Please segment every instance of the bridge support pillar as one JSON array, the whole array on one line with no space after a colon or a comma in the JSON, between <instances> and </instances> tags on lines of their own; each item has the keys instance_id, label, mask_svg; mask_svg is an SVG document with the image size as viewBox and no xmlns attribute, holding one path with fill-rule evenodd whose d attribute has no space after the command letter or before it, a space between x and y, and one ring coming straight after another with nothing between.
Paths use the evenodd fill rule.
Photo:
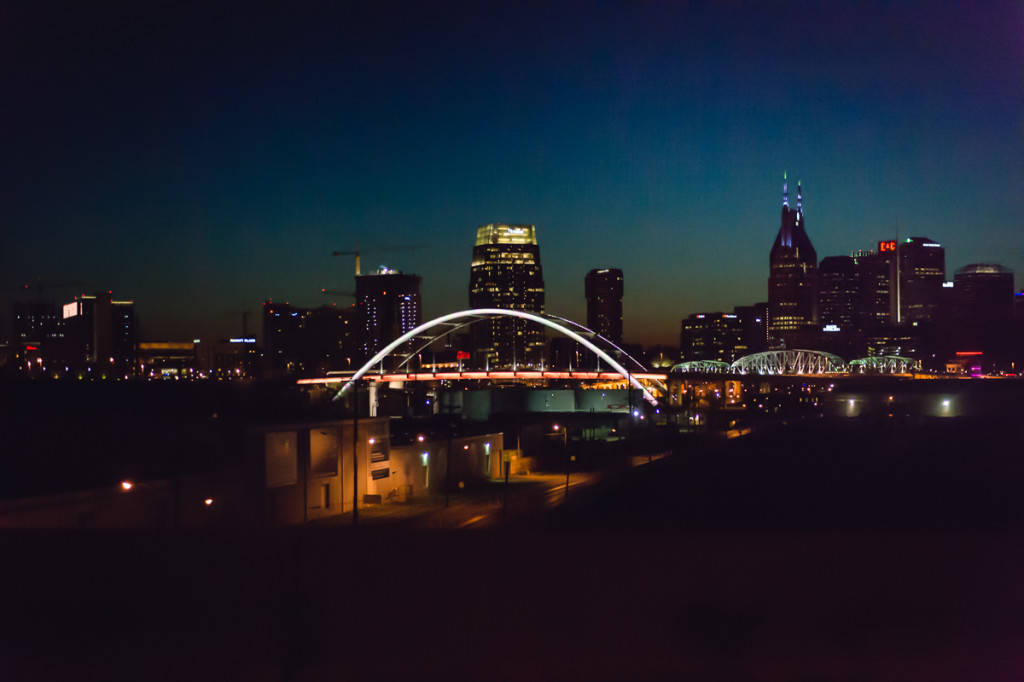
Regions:
<instances>
[{"instance_id":1,"label":"bridge support pillar","mask_svg":"<svg viewBox=\"0 0 1024 682\"><path fill-rule=\"evenodd\" d=\"M368 401L369 417L376 417L378 413L378 399L377 395L378 387L378 382L374 381L370 381L368 389Z\"/></svg>"}]
</instances>

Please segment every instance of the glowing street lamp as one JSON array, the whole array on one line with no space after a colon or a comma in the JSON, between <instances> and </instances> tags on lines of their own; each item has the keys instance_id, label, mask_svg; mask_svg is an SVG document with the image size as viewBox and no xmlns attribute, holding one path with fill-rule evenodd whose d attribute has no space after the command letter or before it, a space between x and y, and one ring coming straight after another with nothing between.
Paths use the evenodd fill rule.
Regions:
<instances>
[{"instance_id":1,"label":"glowing street lamp","mask_svg":"<svg viewBox=\"0 0 1024 682\"><path fill-rule=\"evenodd\" d=\"M565 496L567 502L570 480L570 471L568 454L567 449L567 429L563 429L557 423L552 427L556 433L553 435L558 435L559 431L563 437L563 456L565 464L566 477Z\"/></svg>"}]
</instances>

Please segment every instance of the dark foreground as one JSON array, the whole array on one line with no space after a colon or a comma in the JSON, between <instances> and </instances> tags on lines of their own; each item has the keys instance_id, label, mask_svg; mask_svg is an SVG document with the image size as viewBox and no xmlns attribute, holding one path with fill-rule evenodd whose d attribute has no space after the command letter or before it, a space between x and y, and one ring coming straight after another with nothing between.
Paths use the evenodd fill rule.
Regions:
<instances>
[{"instance_id":1,"label":"dark foreground","mask_svg":"<svg viewBox=\"0 0 1024 682\"><path fill-rule=\"evenodd\" d=\"M415 531L384 527L332 527L245 533L6 533L0 537L0 668L3 679L290 680L336 679L583 680L659 679L740 680L1019 680L1024 669L1024 554L1021 537L1019 426L951 424L845 429L820 425L791 427L726 444L691 444L676 457L629 472L607 486L575 497L569 509L541 522L494 531Z\"/></svg>"}]
</instances>

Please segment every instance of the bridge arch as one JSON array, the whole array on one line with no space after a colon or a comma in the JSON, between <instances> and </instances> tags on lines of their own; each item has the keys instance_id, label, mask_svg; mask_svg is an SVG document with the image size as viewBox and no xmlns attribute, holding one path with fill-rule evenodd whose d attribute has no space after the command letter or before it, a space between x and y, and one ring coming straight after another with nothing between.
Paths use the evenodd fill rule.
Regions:
<instances>
[{"instance_id":1,"label":"bridge arch","mask_svg":"<svg viewBox=\"0 0 1024 682\"><path fill-rule=\"evenodd\" d=\"M895 374L902 374L920 370L921 365L920 360L899 356L871 356L852 360L849 364L852 371Z\"/></svg>"},{"instance_id":2,"label":"bridge arch","mask_svg":"<svg viewBox=\"0 0 1024 682\"><path fill-rule=\"evenodd\" d=\"M740 358L731 365L730 369L737 372L775 375L782 374L808 374L839 373L845 371L845 361L838 356L820 351L797 349L783 349L752 354Z\"/></svg>"},{"instance_id":3,"label":"bridge arch","mask_svg":"<svg viewBox=\"0 0 1024 682\"><path fill-rule=\"evenodd\" d=\"M674 372L695 372L724 373L729 371L731 364L726 362L713 360L692 360L678 363L670 369Z\"/></svg>"},{"instance_id":4,"label":"bridge arch","mask_svg":"<svg viewBox=\"0 0 1024 682\"><path fill-rule=\"evenodd\" d=\"M642 391L645 399L653 405L658 405L657 398L630 372L605 351L566 324L566 320L558 317L515 310L482 308L455 312L434 319L422 324L399 337L386 346L360 367L335 395L334 400L339 400L356 381L392 352L408 341L435 327L454 326L458 328L482 319L498 316L506 316L529 320L553 329L585 346L603 360L632 385Z\"/></svg>"}]
</instances>

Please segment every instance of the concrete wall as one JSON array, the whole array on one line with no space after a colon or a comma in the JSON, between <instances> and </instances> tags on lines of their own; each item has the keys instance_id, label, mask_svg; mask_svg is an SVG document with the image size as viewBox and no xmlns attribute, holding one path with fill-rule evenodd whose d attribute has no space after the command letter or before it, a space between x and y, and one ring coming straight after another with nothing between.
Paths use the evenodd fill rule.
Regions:
<instances>
[{"instance_id":1,"label":"concrete wall","mask_svg":"<svg viewBox=\"0 0 1024 682\"><path fill-rule=\"evenodd\" d=\"M576 411L576 400L575 391L571 389L544 389L542 390L531 390L526 393L525 408L526 412L558 412L562 413Z\"/></svg>"},{"instance_id":2,"label":"concrete wall","mask_svg":"<svg viewBox=\"0 0 1024 682\"><path fill-rule=\"evenodd\" d=\"M356 454L355 465L357 469L359 506L365 506L365 495L385 495L391 490L389 465L390 457L389 420L385 418L360 419L355 426L352 420L343 420L272 427L265 432L263 449L268 522L273 525L302 523L333 515L352 511L355 492L352 484L353 450ZM389 471L383 478L377 478L374 472Z\"/></svg>"},{"instance_id":3,"label":"concrete wall","mask_svg":"<svg viewBox=\"0 0 1024 682\"><path fill-rule=\"evenodd\" d=\"M615 412L628 413L630 401L629 392L625 389L577 389L575 393L576 405L576 410L584 412ZM634 390L634 405L638 405L643 399L639 392Z\"/></svg>"},{"instance_id":4,"label":"concrete wall","mask_svg":"<svg viewBox=\"0 0 1024 682\"><path fill-rule=\"evenodd\" d=\"M264 438L265 479L267 488L267 520L272 525L298 524L353 511L352 473L353 423L349 420L276 427L268 430ZM360 509L368 503L399 501L443 492L446 478L450 474L452 485L488 478L498 468L504 440L501 433L451 439L450 446L452 461L450 472L447 467L449 440L419 442L395 447L390 444L389 418L359 419L356 445Z\"/></svg>"}]
</instances>

